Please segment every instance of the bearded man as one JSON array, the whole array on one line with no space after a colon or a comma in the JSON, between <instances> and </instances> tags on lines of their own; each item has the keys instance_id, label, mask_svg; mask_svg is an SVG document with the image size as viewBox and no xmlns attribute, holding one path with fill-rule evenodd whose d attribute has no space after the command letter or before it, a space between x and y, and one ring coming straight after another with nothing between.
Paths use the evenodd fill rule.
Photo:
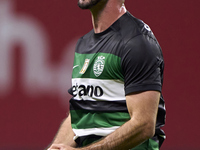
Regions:
<instances>
[{"instance_id":1,"label":"bearded man","mask_svg":"<svg viewBox=\"0 0 200 150\"><path fill-rule=\"evenodd\" d=\"M93 30L88 33L79 39L75 50L74 65L72 75L72 87L68 90L72 96L70 103L70 111L68 116L63 122L58 132L48 150L130 150L158 150L164 141L165 135L161 128L165 123L165 106L163 97L161 92L163 81L163 76L164 64L162 52L160 46L150 28L147 24L131 15L126 9L124 4L124 0L78 0L78 6L83 9L89 9L92 15Z\"/></svg>"}]
</instances>

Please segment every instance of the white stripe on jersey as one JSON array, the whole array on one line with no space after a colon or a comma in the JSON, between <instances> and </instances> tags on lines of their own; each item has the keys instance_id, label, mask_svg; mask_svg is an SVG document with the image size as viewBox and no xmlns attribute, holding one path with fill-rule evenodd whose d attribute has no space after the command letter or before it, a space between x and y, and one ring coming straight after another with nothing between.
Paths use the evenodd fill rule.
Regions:
<instances>
[{"instance_id":1,"label":"white stripe on jersey","mask_svg":"<svg viewBox=\"0 0 200 150\"><path fill-rule=\"evenodd\" d=\"M92 134L95 135L102 136L106 136L111 133L115 131L115 130L119 128L119 126L113 126L115 127L105 128L97 128L81 129L73 129L74 133L75 133L74 140L75 140L79 137L83 136L92 135Z\"/></svg>"}]
</instances>

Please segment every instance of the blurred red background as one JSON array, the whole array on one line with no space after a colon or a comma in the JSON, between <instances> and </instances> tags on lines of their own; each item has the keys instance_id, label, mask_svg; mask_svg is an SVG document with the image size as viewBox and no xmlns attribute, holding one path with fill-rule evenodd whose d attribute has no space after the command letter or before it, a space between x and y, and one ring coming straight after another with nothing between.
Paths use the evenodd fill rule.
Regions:
<instances>
[{"instance_id":1,"label":"blurred red background","mask_svg":"<svg viewBox=\"0 0 200 150\"><path fill-rule=\"evenodd\" d=\"M72 67L74 47L78 38L88 32L92 29L91 18L90 12L86 10L80 10L77 6L77 1L59 0L0 0L0 103L0 150L42 150L51 142L58 129L61 122L66 116L68 109L68 101L70 98L67 91L70 86L70 80ZM199 85L200 81L200 71L199 67L200 61L199 42L199 8L200 4L199 0L185 1L173 0L163 1L153 0L149 1L133 0L126 0L126 7L134 16L141 19L149 25L154 32L163 50L165 61L165 71L163 93L166 102L167 114L166 125L164 128L167 138L161 149L164 150L195 150L200 149L198 141L200 133L199 131L200 121L199 117L200 111L199 107L200 103Z\"/></svg>"}]
</instances>

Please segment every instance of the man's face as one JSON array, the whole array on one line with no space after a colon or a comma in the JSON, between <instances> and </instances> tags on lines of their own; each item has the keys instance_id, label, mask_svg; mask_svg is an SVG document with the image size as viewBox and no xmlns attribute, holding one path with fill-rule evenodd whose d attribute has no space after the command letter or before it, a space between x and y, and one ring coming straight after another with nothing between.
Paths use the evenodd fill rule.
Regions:
<instances>
[{"instance_id":1,"label":"man's face","mask_svg":"<svg viewBox=\"0 0 200 150\"><path fill-rule=\"evenodd\" d=\"M97 3L101 1L102 0L78 0L78 6L82 9L89 9L96 5Z\"/></svg>"}]
</instances>

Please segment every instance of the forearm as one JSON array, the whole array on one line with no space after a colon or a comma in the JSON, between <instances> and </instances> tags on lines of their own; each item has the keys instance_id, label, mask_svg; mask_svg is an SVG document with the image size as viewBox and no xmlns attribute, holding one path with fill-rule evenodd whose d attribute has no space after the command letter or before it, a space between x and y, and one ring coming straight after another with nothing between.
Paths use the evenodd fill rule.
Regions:
<instances>
[{"instance_id":1,"label":"forearm","mask_svg":"<svg viewBox=\"0 0 200 150\"><path fill-rule=\"evenodd\" d=\"M136 121L131 120L129 121L119 128L114 132L102 140L87 147L81 148L81 150L121 150L127 150L131 148L135 147L151 137L154 134L151 127L150 128L148 124L137 124Z\"/></svg>"},{"instance_id":2,"label":"forearm","mask_svg":"<svg viewBox=\"0 0 200 150\"><path fill-rule=\"evenodd\" d=\"M71 127L71 121L70 114L63 122L60 127L51 145L56 144L62 144L67 145L72 147L76 147L76 144L74 140L73 141L74 133Z\"/></svg>"}]
</instances>

